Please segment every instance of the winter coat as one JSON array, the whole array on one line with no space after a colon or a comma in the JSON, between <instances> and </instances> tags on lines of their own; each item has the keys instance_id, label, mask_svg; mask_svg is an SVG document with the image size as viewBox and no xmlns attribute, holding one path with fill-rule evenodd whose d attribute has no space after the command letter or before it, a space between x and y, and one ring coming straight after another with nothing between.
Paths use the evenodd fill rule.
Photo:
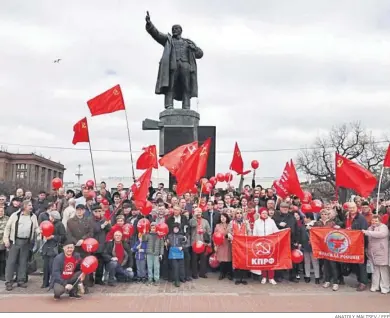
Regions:
<instances>
[{"instance_id":1,"label":"winter coat","mask_svg":"<svg viewBox=\"0 0 390 318\"><path fill-rule=\"evenodd\" d=\"M55 220L53 224L54 226L53 239L49 240L48 240L43 244L42 249L42 255L50 256L53 257L59 254L61 248L66 239L66 231L64 226L61 220Z\"/></svg>"},{"instance_id":2,"label":"winter coat","mask_svg":"<svg viewBox=\"0 0 390 318\"><path fill-rule=\"evenodd\" d=\"M60 253L55 257L53 261L51 277L50 284L50 288L53 288L54 284L57 283L61 285L65 286L66 282L61 278L64 269L65 255L64 253ZM79 271L81 260L80 254L76 253L73 253L73 256L78 264L74 270L74 274L75 272Z\"/></svg>"},{"instance_id":3,"label":"winter coat","mask_svg":"<svg viewBox=\"0 0 390 318\"><path fill-rule=\"evenodd\" d=\"M253 235L254 236L265 236L278 232L279 230L274 220L270 218L268 218L264 220L260 218L261 219L256 220L254 224Z\"/></svg>"},{"instance_id":4,"label":"winter coat","mask_svg":"<svg viewBox=\"0 0 390 318\"><path fill-rule=\"evenodd\" d=\"M214 233L219 232L223 234L225 238L223 244L217 247L216 248L216 256L218 261L221 262L231 262L232 260L232 249L231 242L229 241L227 236L228 232L228 224L225 229L222 223L220 223L216 225Z\"/></svg>"},{"instance_id":5,"label":"winter coat","mask_svg":"<svg viewBox=\"0 0 390 318\"><path fill-rule=\"evenodd\" d=\"M106 243L105 244L103 252L102 257L105 263L109 263L113 257L116 257L115 252L114 246L115 242L111 241ZM125 252L124 254L124 258L121 264L120 265L125 268L132 267L133 267L133 261L132 252L129 246L126 242L122 241L123 247Z\"/></svg>"},{"instance_id":6,"label":"winter coat","mask_svg":"<svg viewBox=\"0 0 390 318\"><path fill-rule=\"evenodd\" d=\"M133 245L132 250L135 254L136 261L137 260L143 260L146 258L147 242L143 242L139 240ZM138 248L139 245L141 245L139 249Z\"/></svg>"},{"instance_id":7,"label":"winter coat","mask_svg":"<svg viewBox=\"0 0 390 318\"><path fill-rule=\"evenodd\" d=\"M146 242L147 246L146 250L146 254L158 256L164 254L164 241L163 239L158 237L156 233L150 233L142 236L142 241Z\"/></svg>"},{"instance_id":8,"label":"winter coat","mask_svg":"<svg viewBox=\"0 0 390 318\"><path fill-rule=\"evenodd\" d=\"M98 250L95 252L98 254L104 253L103 252L107 234L111 229L111 225L107 223L103 229L102 226L105 222L105 220L103 219L96 219L92 216L93 234L93 238L94 238L98 241L99 245Z\"/></svg>"},{"instance_id":9,"label":"winter coat","mask_svg":"<svg viewBox=\"0 0 390 318\"><path fill-rule=\"evenodd\" d=\"M209 224L207 220L202 218L200 219L201 227L203 231L203 233L198 233L198 220L194 218L193 218L189 220L189 225L191 229L191 244L195 243L193 242L201 241L207 244L211 242L211 229Z\"/></svg>"},{"instance_id":10,"label":"winter coat","mask_svg":"<svg viewBox=\"0 0 390 318\"><path fill-rule=\"evenodd\" d=\"M372 261L373 265L384 266L389 264L389 231L387 225L381 224L376 227L372 226L368 228L367 232L364 233L368 238L368 247L367 252L368 258Z\"/></svg>"}]
</instances>

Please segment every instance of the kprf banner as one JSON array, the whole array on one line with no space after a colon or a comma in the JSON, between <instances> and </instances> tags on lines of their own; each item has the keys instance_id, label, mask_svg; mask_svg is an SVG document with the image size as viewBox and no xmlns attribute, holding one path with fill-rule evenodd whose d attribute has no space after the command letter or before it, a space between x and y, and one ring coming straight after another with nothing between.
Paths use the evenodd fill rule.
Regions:
<instances>
[{"instance_id":1,"label":"kprf banner","mask_svg":"<svg viewBox=\"0 0 390 318\"><path fill-rule=\"evenodd\" d=\"M235 236L232 243L233 263L233 267L236 269L251 270L279 270L292 268L290 234L290 228L270 235L259 237L261 236Z\"/></svg>"},{"instance_id":2,"label":"kprf banner","mask_svg":"<svg viewBox=\"0 0 390 318\"><path fill-rule=\"evenodd\" d=\"M313 252L313 256L316 258L323 259L345 263L353 263L364 264L364 236L363 231L326 228L317 228L315 227L310 229L310 240Z\"/></svg>"}]
</instances>

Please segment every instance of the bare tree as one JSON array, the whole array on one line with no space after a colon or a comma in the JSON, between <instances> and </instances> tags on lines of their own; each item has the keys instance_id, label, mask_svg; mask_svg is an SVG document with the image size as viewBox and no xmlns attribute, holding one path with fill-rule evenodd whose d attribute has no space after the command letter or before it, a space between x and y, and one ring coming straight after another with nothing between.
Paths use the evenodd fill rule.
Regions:
<instances>
[{"instance_id":1,"label":"bare tree","mask_svg":"<svg viewBox=\"0 0 390 318\"><path fill-rule=\"evenodd\" d=\"M375 174L379 175L382 163L386 150L381 144L372 134L361 126L360 121L348 124L344 124L340 126L334 126L331 130L328 135L317 137L314 142L313 147L303 151L298 155L297 162L297 169L305 174L312 180L319 184L324 183L328 183L335 190L335 154L336 152L345 157L358 163L368 169ZM321 191L321 189L316 190Z\"/></svg>"}]
</instances>

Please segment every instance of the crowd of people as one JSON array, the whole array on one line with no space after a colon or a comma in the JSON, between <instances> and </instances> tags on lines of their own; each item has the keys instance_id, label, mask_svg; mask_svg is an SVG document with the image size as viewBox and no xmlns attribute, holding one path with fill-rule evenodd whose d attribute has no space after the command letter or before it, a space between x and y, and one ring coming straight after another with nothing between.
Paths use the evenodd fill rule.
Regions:
<instances>
[{"instance_id":1,"label":"crowd of people","mask_svg":"<svg viewBox=\"0 0 390 318\"><path fill-rule=\"evenodd\" d=\"M201 278L206 280L209 271L216 271L209 267L209 255L214 252L219 263L219 280L228 279L237 284L247 285L250 279L255 283L276 285L285 279L295 283L301 282L319 284L326 288L331 288L336 292L344 282L344 277L355 272L358 283L355 290L364 291L371 284L371 291L385 294L390 292L389 265L389 229L390 201L381 201L376 212L375 202L356 196L353 201L343 206L337 202L323 202L323 209L318 213L301 213L301 201L294 196L283 199L277 196L272 188L264 189L253 181L251 186L247 185L237 190L229 186L225 190L215 189L208 195L186 193L182 196L176 196L175 185L169 193L161 183L154 189L150 184L148 200L153 204L152 212L146 216L141 214L122 184L118 184L116 191L111 194L103 181L95 192L85 186L79 193L61 188L49 194L42 191L34 199L31 192L19 188L8 204L6 196L0 194L0 280L5 281L6 291L12 291L14 287L27 288L30 261L33 255L40 255L43 260L42 288L53 289L55 300L67 292L70 297L79 298L96 284L114 286L118 283L141 283L158 285L161 280L171 281L175 286ZM287 228L291 230L291 249L300 249L304 255L303 264L294 264L292 269L284 271L247 271L233 268L232 257L232 243L235 235L266 236ZM340 228L358 230L365 234L365 249L366 259L364 264L349 264L314 258L310 241L310 231L311 227ZM95 238L100 246L93 254L98 259L98 267L94 275L85 275L80 270L80 261L90 253L81 247L87 238ZM55 227L53 235L42 238L40 224L44 221L51 221ZM150 231L139 233L137 225L144 217L150 221ZM161 222L167 223L169 233L164 238L157 234L156 229ZM214 232L221 232L225 238L222 245L213 244ZM191 245L195 242L204 242L204 252L194 252ZM126 224L132 224L134 232L129 236L126 230Z\"/></svg>"}]
</instances>

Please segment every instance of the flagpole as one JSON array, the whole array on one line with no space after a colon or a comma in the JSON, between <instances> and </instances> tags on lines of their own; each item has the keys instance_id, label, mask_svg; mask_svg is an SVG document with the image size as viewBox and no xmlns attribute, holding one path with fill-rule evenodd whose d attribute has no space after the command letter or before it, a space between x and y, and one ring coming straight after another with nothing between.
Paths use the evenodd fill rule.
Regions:
<instances>
[{"instance_id":1,"label":"flagpole","mask_svg":"<svg viewBox=\"0 0 390 318\"><path fill-rule=\"evenodd\" d=\"M378 214L379 210L379 199L381 187L382 180L384 172L384 168L385 168L383 164L381 171L379 180L377 196L376 209L376 214Z\"/></svg>"},{"instance_id":2,"label":"flagpole","mask_svg":"<svg viewBox=\"0 0 390 318\"><path fill-rule=\"evenodd\" d=\"M88 143L89 144L89 148L91 160L93 173L94 180L96 189L97 189L96 177L94 164L92 151L91 146L90 140ZM89 135L89 132L88 133Z\"/></svg>"},{"instance_id":3,"label":"flagpole","mask_svg":"<svg viewBox=\"0 0 390 318\"><path fill-rule=\"evenodd\" d=\"M134 167L133 157L132 150L130 134L130 131L128 119L126 107L125 109L125 114L127 126L128 138L130 154L131 163L132 173L133 179L135 183L136 181Z\"/></svg>"}]
</instances>

